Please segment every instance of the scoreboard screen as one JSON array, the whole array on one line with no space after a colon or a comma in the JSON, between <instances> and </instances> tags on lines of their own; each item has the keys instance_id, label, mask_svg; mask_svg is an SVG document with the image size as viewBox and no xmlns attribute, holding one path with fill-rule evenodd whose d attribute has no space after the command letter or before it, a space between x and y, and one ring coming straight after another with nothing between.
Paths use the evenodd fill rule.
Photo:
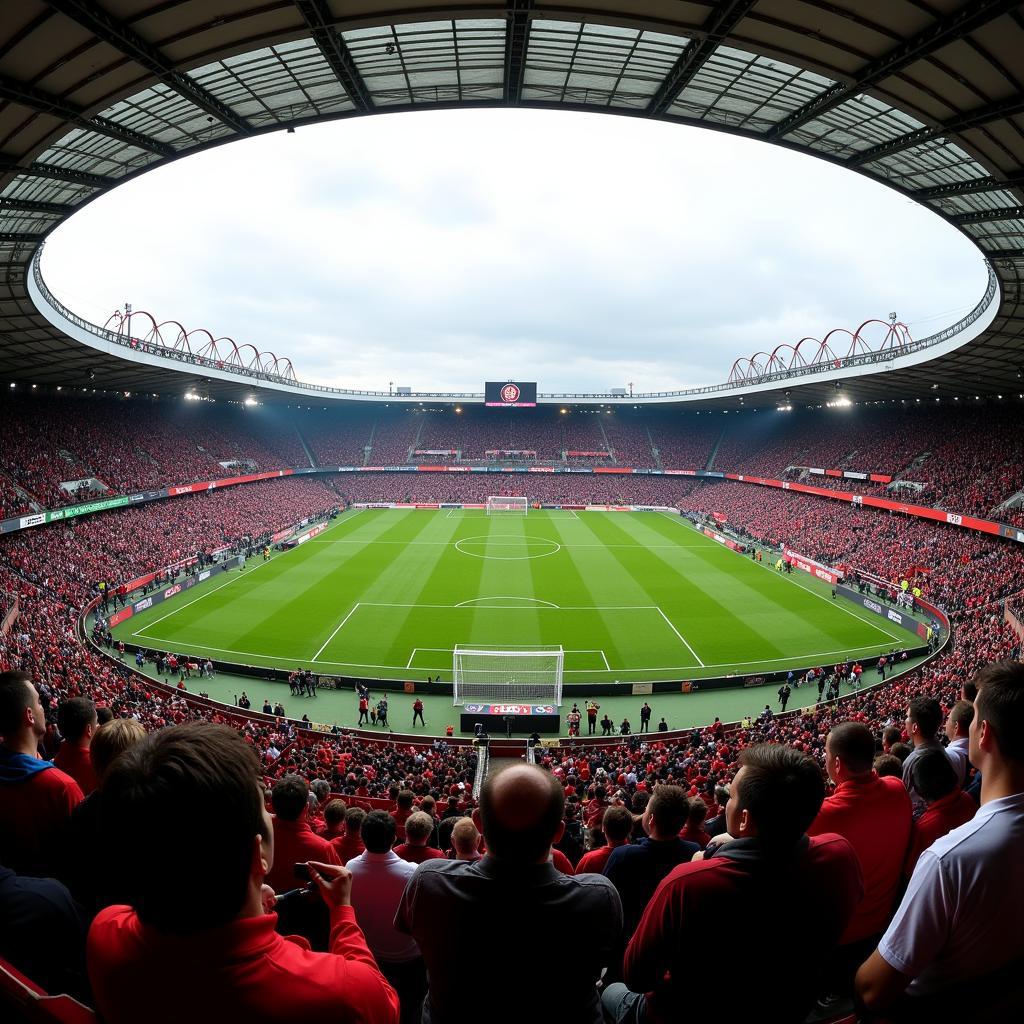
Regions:
<instances>
[{"instance_id":1,"label":"scoreboard screen","mask_svg":"<svg viewBox=\"0 0 1024 1024\"><path fill-rule=\"evenodd\" d=\"M537 403L537 382L485 382L485 405L489 407L535 407Z\"/></svg>"}]
</instances>

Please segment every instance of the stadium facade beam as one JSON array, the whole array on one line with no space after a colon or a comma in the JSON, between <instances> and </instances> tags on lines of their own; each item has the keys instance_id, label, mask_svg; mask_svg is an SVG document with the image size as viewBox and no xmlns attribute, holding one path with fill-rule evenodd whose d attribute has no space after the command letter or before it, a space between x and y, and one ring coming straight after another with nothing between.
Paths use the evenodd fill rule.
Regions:
<instances>
[{"instance_id":1,"label":"stadium facade beam","mask_svg":"<svg viewBox=\"0 0 1024 1024\"><path fill-rule=\"evenodd\" d=\"M177 155L173 148L149 136L125 127L102 117L90 117L79 107L61 98L0 74L0 99L22 106L41 114L57 117L84 131L99 133L129 145L169 158Z\"/></svg>"},{"instance_id":2,"label":"stadium facade beam","mask_svg":"<svg viewBox=\"0 0 1024 1024\"><path fill-rule=\"evenodd\" d=\"M28 176L64 181L98 189L107 189L119 184L119 179L102 175L98 175L50 164L34 163L25 168L10 160L0 160L0 175L11 173Z\"/></svg>"},{"instance_id":3,"label":"stadium facade beam","mask_svg":"<svg viewBox=\"0 0 1024 1024\"><path fill-rule=\"evenodd\" d=\"M673 65L646 108L647 115L653 117L664 115L679 94L693 78L735 27L756 4L758 0L732 0L715 7L700 29L700 37L691 39Z\"/></svg>"},{"instance_id":4,"label":"stadium facade beam","mask_svg":"<svg viewBox=\"0 0 1024 1024\"><path fill-rule=\"evenodd\" d=\"M368 113L375 111L375 105L370 92L346 43L334 26L334 17L325 0L295 0L295 5L304 19L319 50L359 112Z\"/></svg>"},{"instance_id":5,"label":"stadium facade beam","mask_svg":"<svg viewBox=\"0 0 1024 1024\"><path fill-rule=\"evenodd\" d=\"M1024 206L1003 207L957 215L950 218L952 223L959 226L1014 219L1024 218Z\"/></svg>"},{"instance_id":6,"label":"stadium facade beam","mask_svg":"<svg viewBox=\"0 0 1024 1024\"><path fill-rule=\"evenodd\" d=\"M982 250L986 258L991 261L996 261L1005 260L1017 262L1024 261L1024 248L1018 249L1013 249L1005 248L996 250Z\"/></svg>"},{"instance_id":7,"label":"stadium facade beam","mask_svg":"<svg viewBox=\"0 0 1024 1024\"><path fill-rule=\"evenodd\" d=\"M870 89L879 82L927 56L948 43L960 38L1019 6L1019 0L975 0L960 7L946 17L940 18L921 32L901 43L876 60L869 62L850 82L837 82L780 121L765 134L769 141L777 140L854 96Z\"/></svg>"},{"instance_id":8,"label":"stadium facade beam","mask_svg":"<svg viewBox=\"0 0 1024 1024\"><path fill-rule=\"evenodd\" d=\"M1012 117L1024 112L1024 94L1017 94L998 102L978 108L935 126L925 127L903 135L855 154L844 162L845 166L857 167L943 136L964 132L1004 118Z\"/></svg>"},{"instance_id":9,"label":"stadium facade beam","mask_svg":"<svg viewBox=\"0 0 1024 1024\"><path fill-rule=\"evenodd\" d=\"M511 0L508 10L504 60L503 97L505 103L516 106L521 102L530 32L530 18L534 5L533 0Z\"/></svg>"},{"instance_id":10,"label":"stadium facade beam","mask_svg":"<svg viewBox=\"0 0 1024 1024\"><path fill-rule=\"evenodd\" d=\"M74 206L64 204L35 201L14 198L0 197L0 213L7 210L47 214L64 217L74 211Z\"/></svg>"},{"instance_id":11,"label":"stadium facade beam","mask_svg":"<svg viewBox=\"0 0 1024 1024\"><path fill-rule=\"evenodd\" d=\"M0 243L20 243L35 244L41 242L45 236L41 233L27 232L0 232Z\"/></svg>"},{"instance_id":12,"label":"stadium facade beam","mask_svg":"<svg viewBox=\"0 0 1024 1024\"><path fill-rule=\"evenodd\" d=\"M999 179L993 176L989 176L956 183L911 190L907 192L908 197L921 202L927 202L931 200L956 197L956 196L1012 189L1024 185L1024 170Z\"/></svg>"},{"instance_id":13,"label":"stadium facade beam","mask_svg":"<svg viewBox=\"0 0 1024 1024\"><path fill-rule=\"evenodd\" d=\"M253 129L249 122L215 97L188 76L178 71L170 60L157 48L148 43L128 26L94 3L84 0L48 0L49 6L86 29L96 37L139 64L174 91L242 135L252 134Z\"/></svg>"}]
</instances>

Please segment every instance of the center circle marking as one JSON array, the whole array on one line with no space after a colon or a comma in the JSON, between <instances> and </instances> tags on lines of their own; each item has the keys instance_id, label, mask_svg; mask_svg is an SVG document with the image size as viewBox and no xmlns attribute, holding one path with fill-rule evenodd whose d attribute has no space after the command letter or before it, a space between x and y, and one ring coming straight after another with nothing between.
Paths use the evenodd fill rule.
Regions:
<instances>
[{"instance_id":1,"label":"center circle marking","mask_svg":"<svg viewBox=\"0 0 1024 1024\"><path fill-rule=\"evenodd\" d=\"M454 546L461 553L474 557L499 560L525 560L545 557L558 553L561 549L560 543L545 538L529 537L516 538L510 537L505 539L488 535L479 535L458 540ZM539 544L548 545L550 549L531 553L512 555L505 555L480 552L468 550L461 545L472 545L475 541L493 547L526 547L528 550L531 544Z\"/></svg>"}]
</instances>

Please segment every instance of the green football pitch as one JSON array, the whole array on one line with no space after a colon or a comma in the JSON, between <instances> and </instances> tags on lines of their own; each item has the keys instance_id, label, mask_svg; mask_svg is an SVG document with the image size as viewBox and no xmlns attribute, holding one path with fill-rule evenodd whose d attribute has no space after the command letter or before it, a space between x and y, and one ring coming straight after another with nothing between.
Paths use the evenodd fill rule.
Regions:
<instances>
[{"instance_id":1,"label":"green football pitch","mask_svg":"<svg viewBox=\"0 0 1024 1024\"><path fill-rule=\"evenodd\" d=\"M827 664L846 658L868 659L909 644L912 636L839 599L805 574L782 575L707 538L680 517L653 512L617 513L530 510L528 516L457 510L350 510L324 533L297 548L216 577L181 597L129 618L114 631L119 638L152 648L289 671L299 666L324 674L399 680L451 679L453 646L472 645L509 650L558 644L564 649L564 683L695 679L732 674L747 676L792 665Z\"/></svg>"}]
</instances>

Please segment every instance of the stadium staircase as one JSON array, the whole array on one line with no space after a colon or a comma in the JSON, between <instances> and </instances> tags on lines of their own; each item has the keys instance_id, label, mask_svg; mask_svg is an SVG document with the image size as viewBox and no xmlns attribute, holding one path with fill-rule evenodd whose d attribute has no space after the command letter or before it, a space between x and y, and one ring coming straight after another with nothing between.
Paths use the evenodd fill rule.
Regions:
<instances>
[{"instance_id":1,"label":"stadium staircase","mask_svg":"<svg viewBox=\"0 0 1024 1024\"><path fill-rule=\"evenodd\" d=\"M21 485L8 475L4 474L0 474L0 483L5 485L22 499L29 507L32 511L37 512L41 510L46 506L31 492Z\"/></svg>"},{"instance_id":2,"label":"stadium staircase","mask_svg":"<svg viewBox=\"0 0 1024 1024\"><path fill-rule=\"evenodd\" d=\"M415 462L416 458L413 454L415 450L419 449L424 425L426 421L425 417L421 416L419 420L419 425L414 439L408 450L406 460L408 462Z\"/></svg>"},{"instance_id":3,"label":"stadium staircase","mask_svg":"<svg viewBox=\"0 0 1024 1024\"><path fill-rule=\"evenodd\" d=\"M370 457L372 452L375 435L378 423L376 417L371 426L370 434L366 444L363 449L363 460L362 465L366 466L370 464Z\"/></svg>"},{"instance_id":4,"label":"stadium staircase","mask_svg":"<svg viewBox=\"0 0 1024 1024\"><path fill-rule=\"evenodd\" d=\"M714 466L714 461L727 429L727 425L722 427L722 430L713 447L705 466L705 470L711 470Z\"/></svg>"},{"instance_id":5,"label":"stadium staircase","mask_svg":"<svg viewBox=\"0 0 1024 1024\"><path fill-rule=\"evenodd\" d=\"M1004 520L1007 513L1024 508L1024 490L1018 491L1005 501L992 510L991 516L995 519Z\"/></svg>"},{"instance_id":6,"label":"stadium staircase","mask_svg":"<svg viewBox=\"0 0 1024 1024\"><path fill-rule=\"evenodd\" d=\"M651 433L649 424L644 423L644 427L648 440L655 467L660 470L664 469L660 456L660 450L656 447Z\"/></svg>"},{"instance_id":7,"label":"stadium staircase","mask_svg":"<svg viewBox=\"0 0 1024 1024\"><path fill-rule=\"evenodd\" d=\"M317 467L318 461L294 417L292 417L291 421L294 429L311 467Z\"/></svg>"},{"instance_id":8,"label":"stadium staircase","mask_svg":"<svg viewBox=\"0 0 1024 1024\"><path fill-rule=\"evenodd\" d=\"M605 450L611 452L612 464L618 464L618 460L610 442L604 426L604 424L599 415L597 419L600 431L602 435Z\"/></svg>"}]
</instances>

